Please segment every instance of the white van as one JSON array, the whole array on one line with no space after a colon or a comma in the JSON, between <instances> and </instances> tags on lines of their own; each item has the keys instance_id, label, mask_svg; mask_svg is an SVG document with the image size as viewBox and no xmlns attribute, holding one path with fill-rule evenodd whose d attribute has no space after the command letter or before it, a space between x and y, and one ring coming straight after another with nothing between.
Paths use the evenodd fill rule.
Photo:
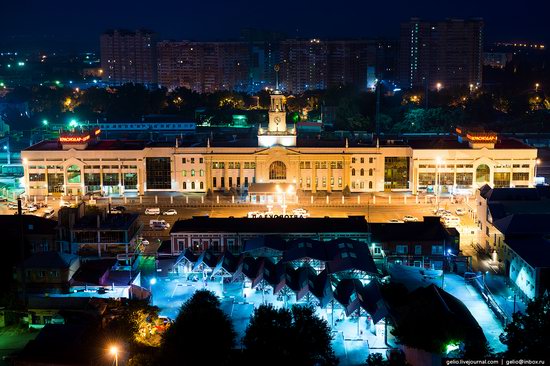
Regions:
<instances>
[{"instance_id":1,"label":"white van","mask_svg":"<svg viewBox=\"0 0 550 366\"><path fill-rule=\"evenodd\" d=\"M170 226L171 225L164 220L150 220L150 228L154 230L164 230L169 228Z\"/></svg>"},{"instance_id":2,"label":"white van","mask_svg":"<svg viewBox=\"0 0 550 366\"><path fill-rule=\"evenodd\" d=\"M145 213L147 215L160 215L161 211L160 212L160 208L156 207L158 208L146 208Z\"/></svg>"}]
</instances>

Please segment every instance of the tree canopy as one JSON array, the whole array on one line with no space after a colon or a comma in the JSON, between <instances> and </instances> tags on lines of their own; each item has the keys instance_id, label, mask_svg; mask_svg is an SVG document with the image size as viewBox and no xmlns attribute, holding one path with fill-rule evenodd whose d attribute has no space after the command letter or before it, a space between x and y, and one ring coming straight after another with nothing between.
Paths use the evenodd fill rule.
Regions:
<instances>
[{"instance_id":1,"label":"tree canopy","mask_svg":"<svg viewBox=\"0 0 550 366\"><path fill-rule=\"evenodd\" d=\"M235 343L236 334L230 318L220 309L220 302L216 295L206 290L199 290L187 301L183 304L175 321L165 334L161 347L161 365L171 365L182 363L192 365L205 364L220 365L229 364L230 355Z\"/></svg>"},{"instance_id":2,"label":"tree canopy","mask_svg":"<svg viewBox=\"0 0 550 366\"><path fill-rule=\"evenodd\" d=\"M508 346L505 356L511 358L522 358L545 359L550 355L550 296L545 295L535 299L528 304L525 314L517 312L513 315L513 321L507 325L503 333L500 337L502 343Z\"/></svg>"},{"instance_id":3,"label":"tree canopy","mask_svg":"<svg viewBox=\"0 0 550 366\"><path fill-rule=\"evenodd\" d=\"M326 321L316 316L313 307L305 306L294 306L290 309L277 309L270 305L262 305L255 310L242 342L245 347L245 358L252 364L263 363L258 360L268 360L269 364L306 365L336 365L338 361L331 346L331 338L330 329Z\"/></svg>"}]
</instances>

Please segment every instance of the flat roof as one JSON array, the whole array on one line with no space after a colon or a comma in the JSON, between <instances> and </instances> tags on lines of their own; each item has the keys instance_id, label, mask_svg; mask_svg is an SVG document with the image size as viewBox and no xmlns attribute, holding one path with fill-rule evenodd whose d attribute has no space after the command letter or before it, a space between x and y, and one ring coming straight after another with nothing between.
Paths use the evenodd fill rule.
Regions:
<instances>
[{"instance_id":1,"label":"flat roof","mask_svg":"<svg viewBox=\"0 0 550 366\"><path fill-rule=\"evenodd\" d=\"M451 136L418 138L410 137L406 139L407 145L414 149L419 149L436 150L440 149L444 150L463 149L474 150L469 145L468 141L459 142L457 136L449 135ZM537 149L530 146L517 139L504 137L499 137L493 149Z\"/></svg>"},{"instance_id":2,"label":"flat roof","mask_svg":"<svg viewBox=\"0 0 550 366\"><path fill-rule=\"evenodd\" d=\"M353 216L346 218L236 218L221 218L195 217L185 220L178 220L173 226L170 233L197 232L220 232L243 233L320 233L324 232L329 233L337 232L346 233L369 233L369 228L368 223L363 216Z\"/></svg>"}]
</instances>

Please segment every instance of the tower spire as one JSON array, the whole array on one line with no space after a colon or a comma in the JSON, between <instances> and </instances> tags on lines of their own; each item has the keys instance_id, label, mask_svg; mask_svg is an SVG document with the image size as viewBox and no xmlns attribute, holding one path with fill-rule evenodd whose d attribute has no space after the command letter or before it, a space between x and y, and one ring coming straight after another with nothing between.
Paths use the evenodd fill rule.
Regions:
<instances>
[{"instance_id":1,"label":"tower spire","mask_svg":"<svg viewBox=\"0 0 550 366\"><path fill-rule=\"evenodd\" d=\"M276 83L275 86L275 90L279 90L279 72L280 68L279 64L275 64L274 68L275 72Z\"/></svg>"}]
</instances>

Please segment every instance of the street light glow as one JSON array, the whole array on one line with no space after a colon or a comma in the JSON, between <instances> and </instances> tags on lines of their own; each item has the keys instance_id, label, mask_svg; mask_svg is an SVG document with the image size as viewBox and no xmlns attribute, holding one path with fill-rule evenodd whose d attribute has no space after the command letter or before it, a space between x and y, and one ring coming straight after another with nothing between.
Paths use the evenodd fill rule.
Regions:
<instances>
[{"instance_id":1,"label":"street light glow","mask_svg":"<svg viewBox=\"0 0 550 366\"><path fill-rule=\"evenodd\" d=\"M151 286L152 285L155 285L157 283L157 279L154 277L152 278L151 278L149 282Z\"/></svg>"},{"instance_id":2,"label":"street light glow","mask_svg":"<svg viewBox=\"0 0 550 366\"><path fill-rule=\"evenodd\" d=\"M109 352L113 355L117 355L118 353L118 347L116 345L112 345L109 350Z\"/></svg>"}]
</instances>

